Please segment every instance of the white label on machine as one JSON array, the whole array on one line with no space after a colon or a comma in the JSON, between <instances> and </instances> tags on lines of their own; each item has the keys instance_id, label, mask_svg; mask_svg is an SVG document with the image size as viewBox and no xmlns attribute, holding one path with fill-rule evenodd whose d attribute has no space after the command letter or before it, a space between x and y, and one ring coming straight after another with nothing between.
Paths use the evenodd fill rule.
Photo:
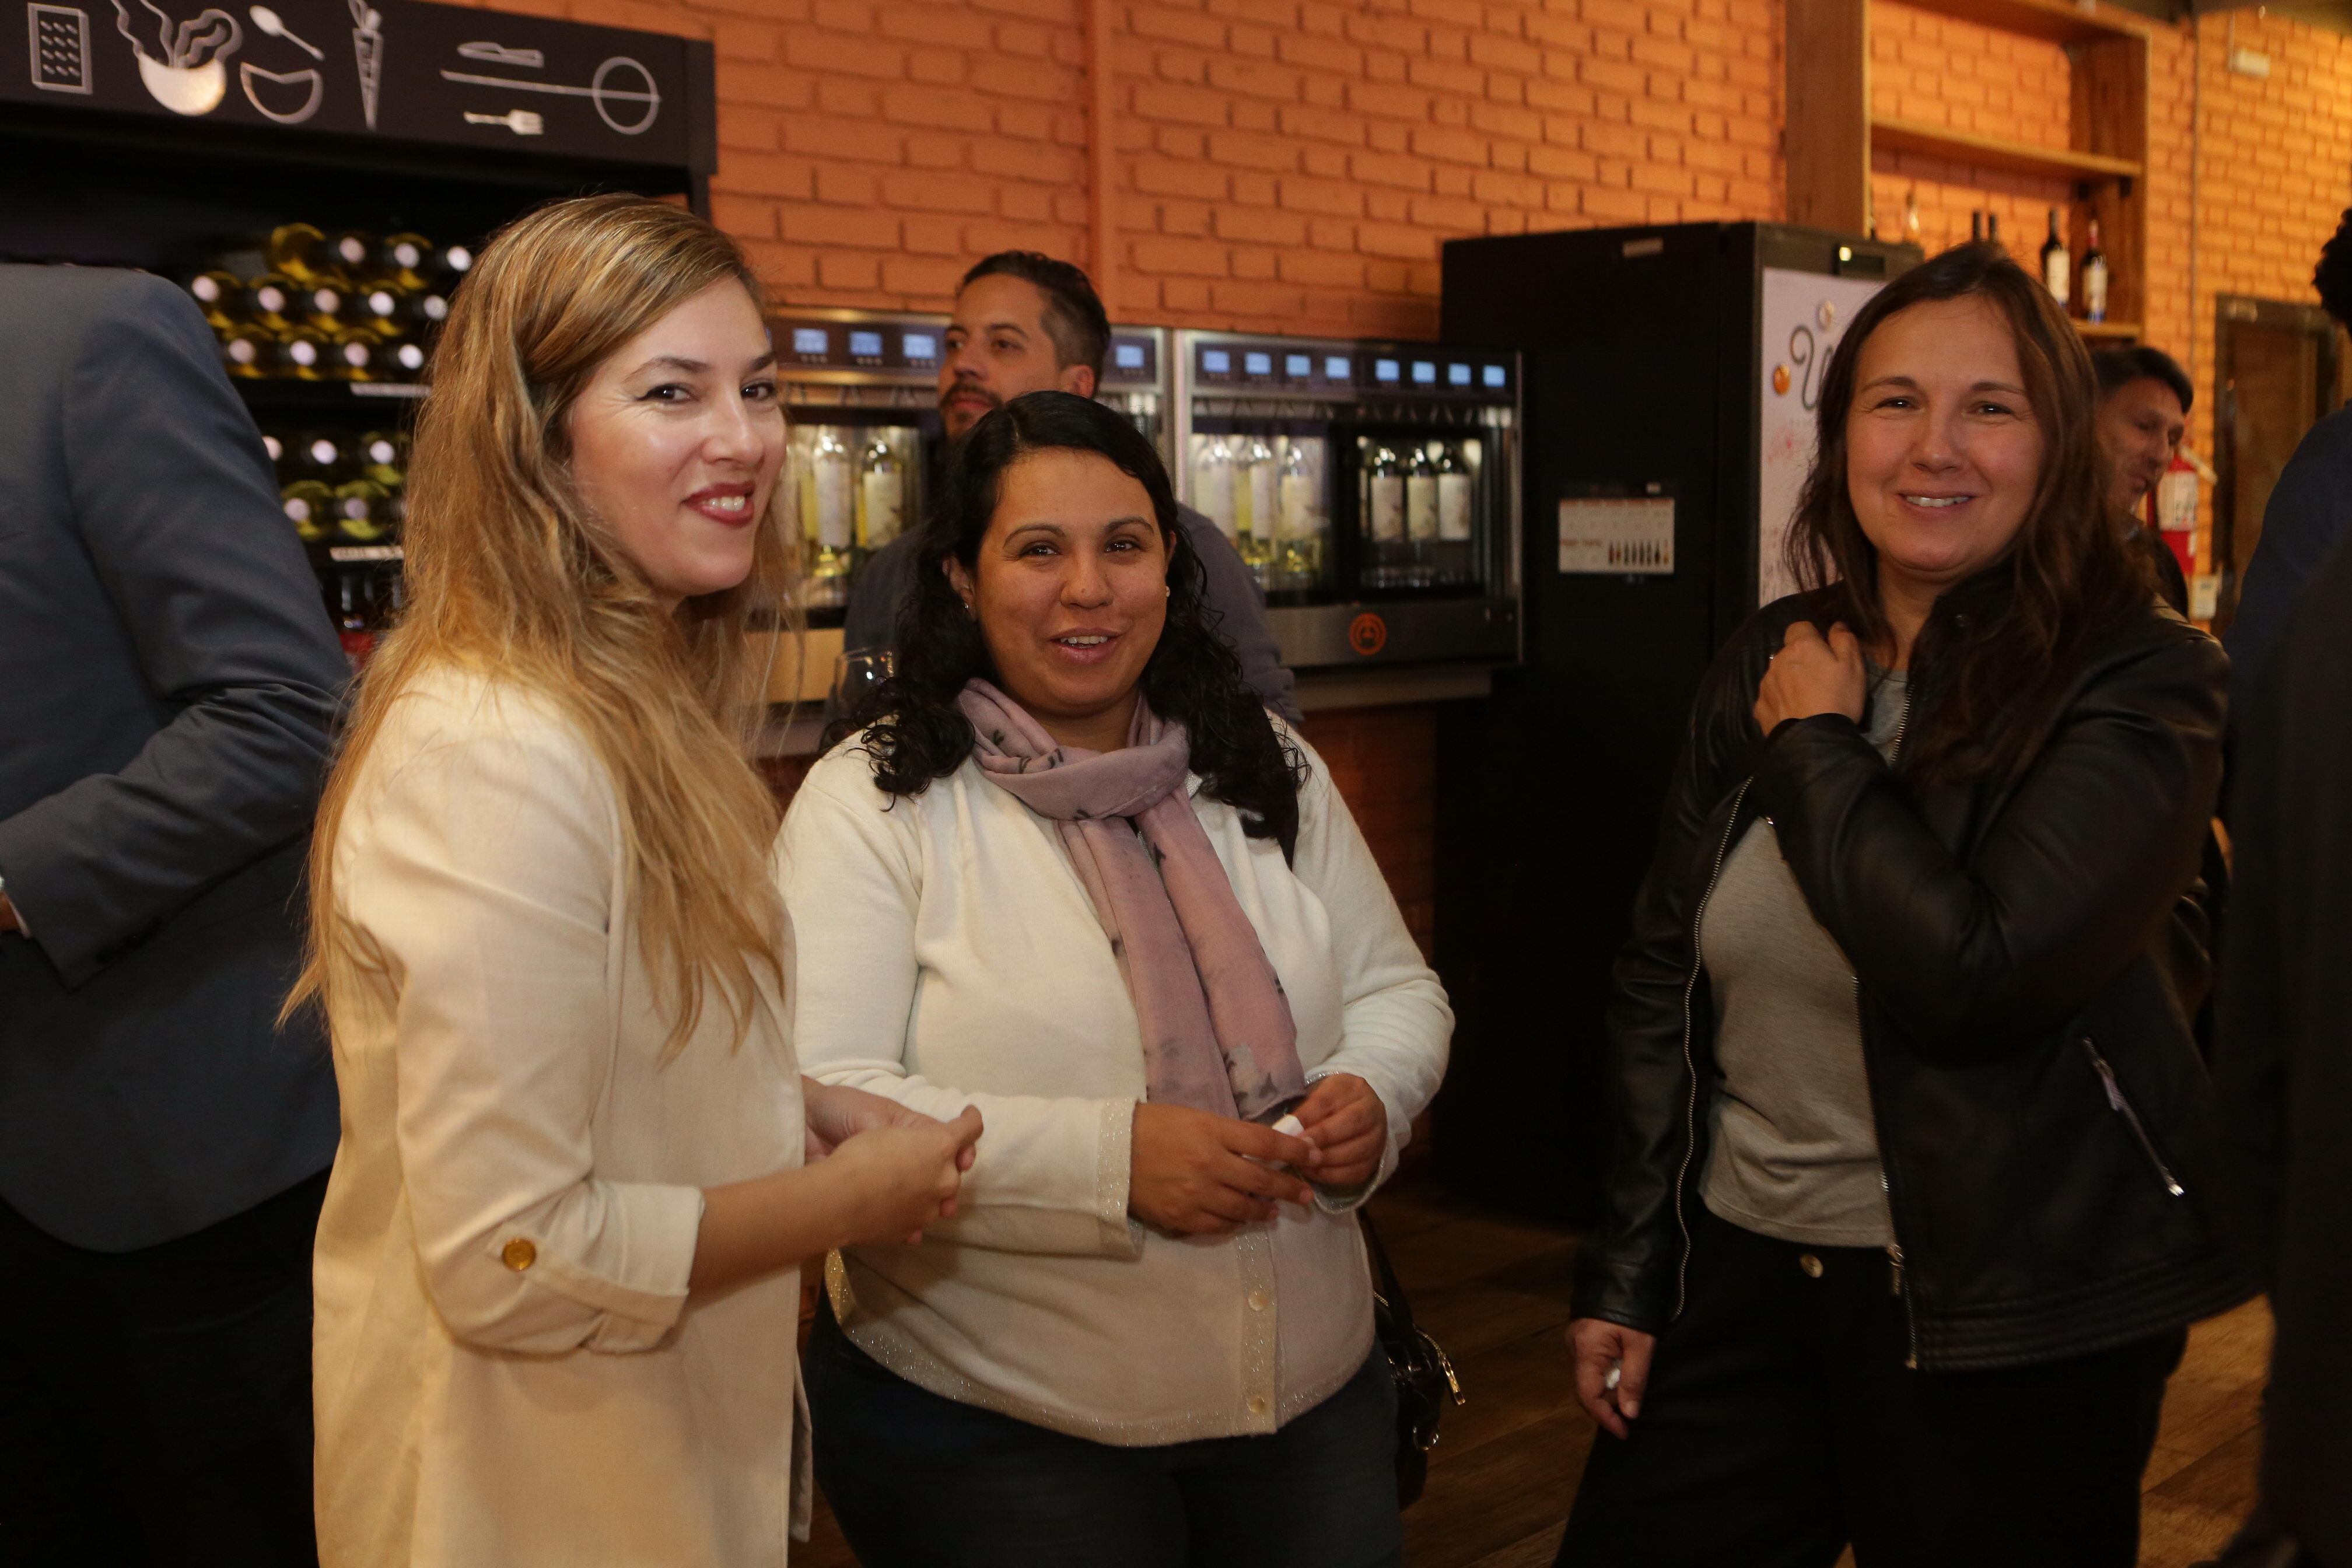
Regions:
<instances>
[{"instance_id":1,"label":"white label on machine","mask_svg":"<svg viewBox=\"0 0 2352 1568\"><path fill-rule=\"evenodd\" d=\"M1671 497L1612 497L1560 500L1559 513L1559 571L1563 574L1671 574L1675 569L1675 500Z\"/></svg>"}]
</instances>

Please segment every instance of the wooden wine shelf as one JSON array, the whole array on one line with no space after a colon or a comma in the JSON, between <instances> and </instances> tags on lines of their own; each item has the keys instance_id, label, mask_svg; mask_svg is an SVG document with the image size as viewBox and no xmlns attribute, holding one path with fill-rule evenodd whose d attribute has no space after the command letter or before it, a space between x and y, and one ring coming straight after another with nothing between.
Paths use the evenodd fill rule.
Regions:
<instances>
[{"instance_id":1,"label":"wooden wine shelf","mask_svg":"<svg viewBox=\"0 0 2352 1568\"><path fill-rule=\"evenodd\" d=\"M1900 119L1873 117L1869 124L1873 146L1928 155L1981 167L2071 181L2100 181L2140 178L2145 170L2140 163L2104 155L1982 136Z\"/></svg>"},{"instance_id":2,"label":"wooden wine shelf","mask_svg":"<svg viewBox=\"0 0 2352 1568\"><path fill-rule=\"evenodd\" d=\"M2088 43L2121 37L2147 37L2147 26L2110 8L2066 3L2063 0L1899 0L1910 7L2004 31L2062 44Z\"/></svg>"},{"instance_id":3,"label":"wooden wine shelf","mask_svg":"<svg viewBox=\"0 0 2352 1568\"><path fill-rule=\"evenodd\" d=\"M2095 322L2076 319L2073 323L2078 334L2086 339L2094 340L2109 339L2138 339L2143 332L2141 322L2109 321Z\"/></svg>"}]
</instances>

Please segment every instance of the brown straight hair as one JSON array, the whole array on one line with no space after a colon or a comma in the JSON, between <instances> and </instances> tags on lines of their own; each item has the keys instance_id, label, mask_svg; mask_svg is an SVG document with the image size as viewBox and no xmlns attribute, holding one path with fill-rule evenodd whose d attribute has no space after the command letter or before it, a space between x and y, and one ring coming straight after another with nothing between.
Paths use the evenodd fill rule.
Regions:
<instances>
[{"instance_id":1,"label":"brown straight hair","mask_svg":"<svg viewBox=\"0 0 2352 1568\"><path fill-rule=\"evenodd\" d=\"M2090 357L2063 310L1996 243L1958 246L1899 276L1863 306L1832 356L1822 383L1816 454L1786 545L1787 563L1823 625L1843 620L1870 649L1884 648L1892 638L1878 584L1878 552L1863 531L1850 495L1847 437L1863 347L1880 324L1916 304L1974 297L1994 307L2012 334L2029 403L2044 442L2041 473L2023 524L2007 553L1990 568L1943 596L1912 649L1913 690L1932 695L1903 755L1906 773L1948 777L2020 773L2062 700L2086 643L2151 605L2155 587L2147 563L2129 545L2123 519L2109 509L2095 427L2096 385ZM1965 593L1969 614L1945 613Z\"/></svg>"},{"instance_id":2,"label":"brown straight hair","mask_svg":"<svg viewBox=\"0 0 2352 1568\"><path fill-rule=\"evenodd\" d=\"M355 784L394 703L423 672L454 665L528 691L571 721L608 773L616 797L638 942L659 995L674 1011L670 1049L694 1034L711 984L730 1014L739 1044L751 1015L756 971L781 980L782 914L767 865L779 810L748 760L777 638L750 635L788 607L793 570L780 482L758 523L752 572L743 584L665 611L653 587L578 494L570 476L569 412L601 363L671 310L715 285L734 282L761 302L755 277L732 240L683 207L626 195L553 202L518 219L495 237L454 297L416 426L404 528L408 606L367 668L320 810L310 858L310 922L308 958L287 1010L316 998L331 1005L373 963L337 900L336 838Z\"/></svg>"}]
</instances>

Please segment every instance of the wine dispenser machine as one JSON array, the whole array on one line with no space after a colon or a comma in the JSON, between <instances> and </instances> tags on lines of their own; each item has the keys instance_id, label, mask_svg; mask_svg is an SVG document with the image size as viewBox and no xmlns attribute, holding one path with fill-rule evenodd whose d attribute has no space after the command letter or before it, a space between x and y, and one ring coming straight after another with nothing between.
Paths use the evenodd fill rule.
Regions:
<instances>
[{"instance_id":1,"label":"wine dispenser machine","mask_svg":"<svg viewBox=\"0 0 2352 1568\"><path fill-rule=\"evenodd\" d=\"M1217 523L1266 590L1269 621L1287 665L1300 669L1453 661L1510 663L1518 659L1519 369L1517 354L1423 344L1316 340L1181 330L1174 334L1173 446L1180 498Z\"/></svg>"}]
</instances>

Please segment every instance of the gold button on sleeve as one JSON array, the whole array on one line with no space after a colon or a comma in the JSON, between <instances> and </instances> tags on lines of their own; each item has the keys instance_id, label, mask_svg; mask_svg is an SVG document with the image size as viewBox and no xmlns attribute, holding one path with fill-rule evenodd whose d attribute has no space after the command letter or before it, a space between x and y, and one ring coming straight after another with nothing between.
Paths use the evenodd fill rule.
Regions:
<instances>
[{"instance_id":1,"label":"gold button on sleeve","mask_svg":"<svg viewBox=\"0 0 2352 1568\"><path fill-rule=\"evenodd\" d=\"M1801 1254L1799 1260L1800 1268L1809 1277L1817 1279L1822 1277L1825 1266L1817 1256L1810 1253Z\"/></svg>"},{"instance_id":2,"label":"gold button on sleeve","mask_svg":"<svg viewBox=\"0 0 2352 1568\"><path fill-rule=\"evenodd\" d=\"M1262 1288L1252 1290L1247 1299L1247 1304L1253 1311L1264 1311L1271 1305L1272 1300L1271 1293Z\"/></svg>"},{"instance_id":3,"label":"gold button on sleeve","mask_svg":"<svg viewBox=\"0 0 2352 1568\"><path fill-rule=\"evenodd\" d=\"M536 1261L536 1249L534 1244L527 1238L516 1237L506 1242L501 1251L502 1261L509 1269L519 1272L529 1269Z\"/></svg>"},{"instance_id":4,"label":"gold button on sleeve","mask_svg":"<svg viewBox=\"0 0 2352 1568\"><path fill-rule=\"evenodd\" d=\"M1250 1414L1255 1416L1264 1416L1270 1410L1270 1401L1265 1394L1255 1394L1248 1399L1247 1405Z\"/></svg>"}]
</instances>

